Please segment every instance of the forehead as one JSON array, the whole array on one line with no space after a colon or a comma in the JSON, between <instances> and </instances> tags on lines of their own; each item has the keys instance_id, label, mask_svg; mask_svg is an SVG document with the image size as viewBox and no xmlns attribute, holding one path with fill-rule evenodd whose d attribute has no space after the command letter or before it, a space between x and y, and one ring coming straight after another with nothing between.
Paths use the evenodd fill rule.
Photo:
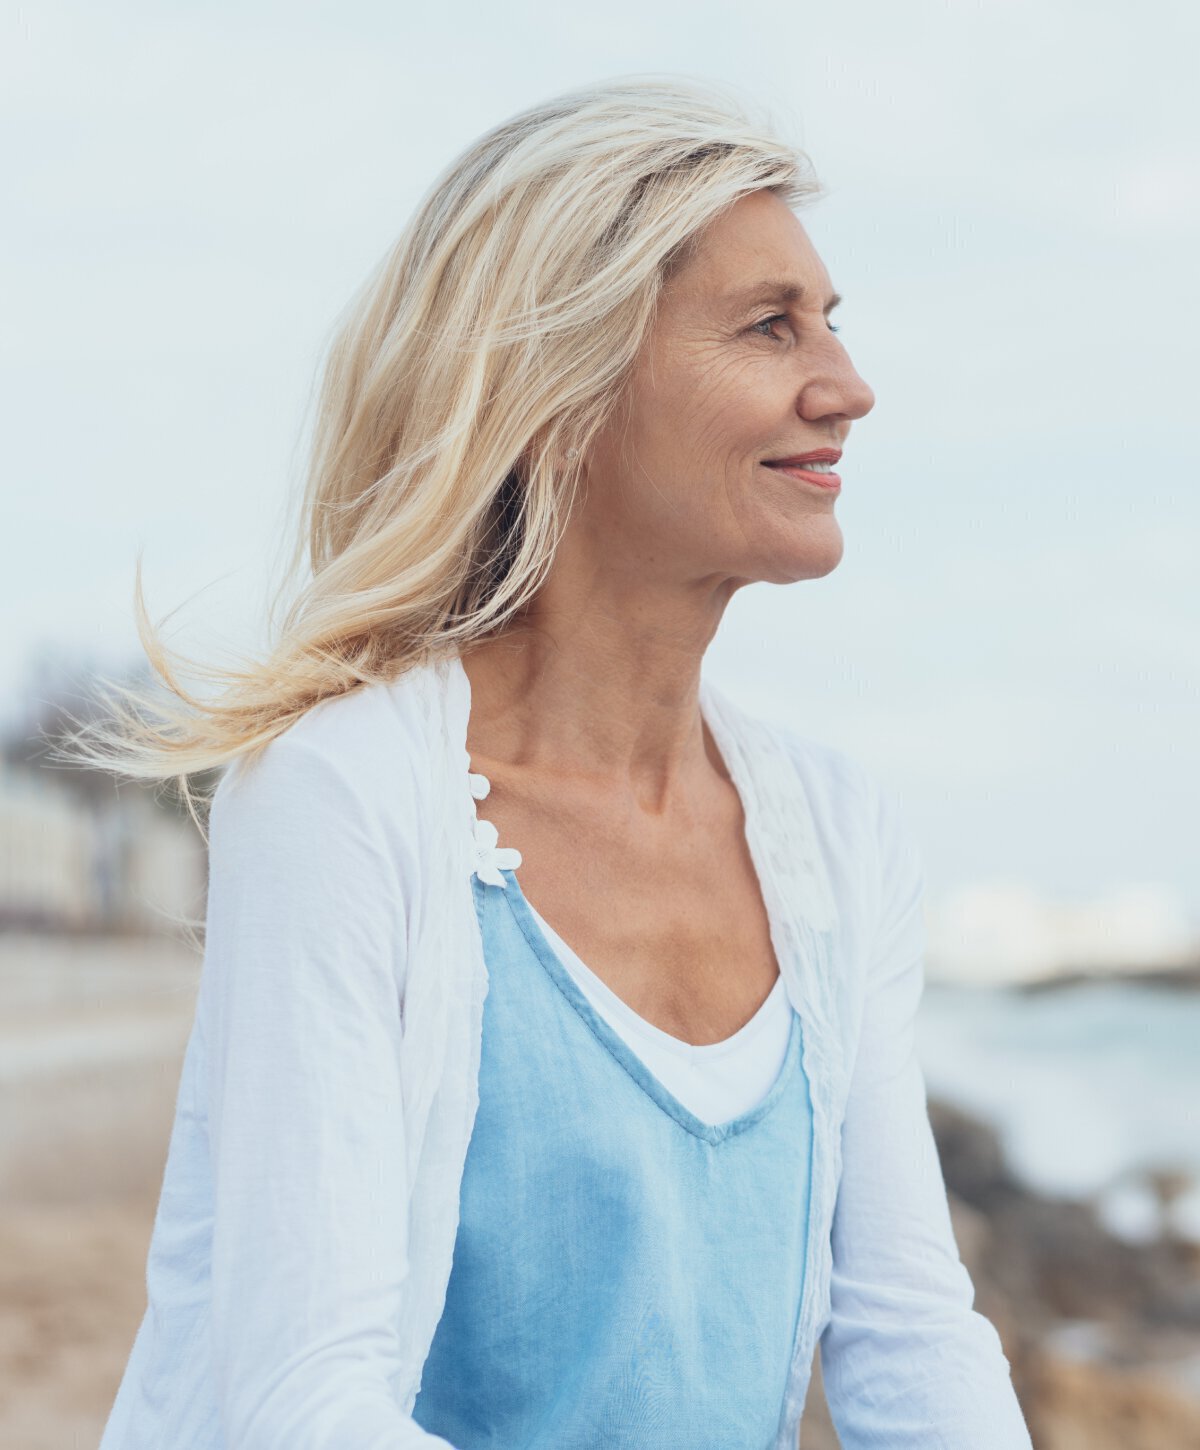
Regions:
<instances>
[{"instance_id":1,"label":"forehead","mask_svg":"<svg viewBox=\"0 0 1200 1450\"><path fill-rule=\"evenodd\" d=\"M760 191L741 198L703 231L688 260L673 277L670 288L677 300L729 312L772 300L822 306L827 312L838 300L827 271L803 225L788 205L772 192Z\"/></svg>"}]
</instances>

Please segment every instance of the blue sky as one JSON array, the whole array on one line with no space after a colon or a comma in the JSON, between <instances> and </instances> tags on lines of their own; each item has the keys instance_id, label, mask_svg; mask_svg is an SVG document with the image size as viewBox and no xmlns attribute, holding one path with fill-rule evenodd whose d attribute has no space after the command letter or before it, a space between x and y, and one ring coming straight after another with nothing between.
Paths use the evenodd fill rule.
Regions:
<instances>
[{"instance_id":1,"label":"blue sky","mask_svg":"<svg viewBox=\"0 0 1200 1450\"><path fill-rule=\"evenodd\" d=\"M9 213L4 271L4 568L0 576L0 685L11 703L40 651L85 651L111 667L137 654L131 604L135 555L143 547L147 600L177 646L207 657L252 645L302 448L305 407L333 320L438 170L479 132L532 101L603 75L665 70L730 83L806 150L830 195L802 216L840 292L842 339L877 395L876 409L851 431L838 507L846 555L826 580L743 590L731 606L706 667L751 707L853 751L900 792L924 845L932 893L999 874L1079 897L1134 880L1173 884L1200 920L1200 409L1200 114L1194 82L1200 13L1190 4L974 3L612 3L589 9L527 3L411 8L342 0L342 4L39 4L6 18L0 92Z\"/></svg>"}]
</instances>

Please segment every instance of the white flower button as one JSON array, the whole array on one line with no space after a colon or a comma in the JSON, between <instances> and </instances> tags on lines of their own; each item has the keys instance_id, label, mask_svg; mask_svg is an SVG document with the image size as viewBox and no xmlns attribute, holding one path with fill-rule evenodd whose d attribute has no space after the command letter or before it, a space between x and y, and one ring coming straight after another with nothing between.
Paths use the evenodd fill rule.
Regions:
<instances>
[{"instance_id":1,"label":"white flower button","mask_svg":"<svg viewBox=\"0 0 1200 1450\"><path fill-rule=\"evenodd\" d=\"M522 859L520 851L515 848L498 846L498 830L492 822L477 817L474 824L475 873L483 882L507 889L507 881L502 873L503 869L515 869L521 865ZM468 778L472 795L475 800L485 799L490 790L490 781L480 773L470 772Z\"/></svg>"}]
</instances>

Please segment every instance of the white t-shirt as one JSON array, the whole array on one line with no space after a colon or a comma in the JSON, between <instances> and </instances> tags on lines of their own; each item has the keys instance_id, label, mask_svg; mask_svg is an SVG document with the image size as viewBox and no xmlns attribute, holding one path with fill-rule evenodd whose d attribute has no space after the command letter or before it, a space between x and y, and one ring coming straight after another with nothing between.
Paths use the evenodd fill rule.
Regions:
<instances>
[{"instance_id":1,"label":"white t-shirt","mask_svg":"<svg viewBox=\"0 0 1200 1450\"><path fill-rule=\"evenodd\" d=\"M602 1016L668 1091L705 1123L716 1125L742 1115L760 1102L774 1084L786 1055L793 1011L781 975L755 1014L734 1035L713 1044L693 1045L668 1033L644 1019L607 986L526 899L531 912L556 954L596 1011Z\"/></svg>"}]
</instances>

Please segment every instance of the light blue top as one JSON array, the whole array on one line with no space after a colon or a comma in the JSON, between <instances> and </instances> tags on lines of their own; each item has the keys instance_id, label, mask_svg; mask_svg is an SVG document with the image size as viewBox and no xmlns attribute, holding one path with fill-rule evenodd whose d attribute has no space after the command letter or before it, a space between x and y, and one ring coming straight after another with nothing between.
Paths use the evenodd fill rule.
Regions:
<instances>
[{"instance_id":1,"label":"light blue top","mask_svg":"<svg viewBox=\"0 0 1200 1450\"><path fill-rule=\"evenodd\" d=\"M412 1413L417 1423L463 1450L595 1450L598 1446L651 1450L765 1450L776 1442L797 1329L808 1237L811 1130L809 1091L801 1059L802 1023L795 1009L784 1067L765 1098L750 1110L719 1126L705 1123L674 1098L587 1000L543 935L511 869L504 888L472 878L490 980L484 1007L478 1110L464 1166L458 1229L446 1298Z\"/></svg>"}]
</instances>

